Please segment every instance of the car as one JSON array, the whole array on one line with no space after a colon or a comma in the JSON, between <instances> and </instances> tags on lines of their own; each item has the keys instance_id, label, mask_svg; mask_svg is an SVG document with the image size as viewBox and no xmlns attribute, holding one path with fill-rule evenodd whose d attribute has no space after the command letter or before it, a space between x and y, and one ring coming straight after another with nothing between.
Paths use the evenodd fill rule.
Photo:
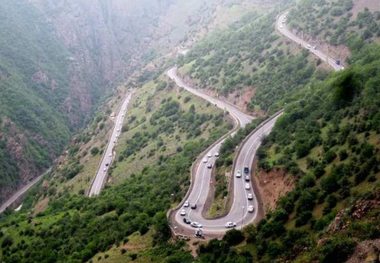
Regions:
<instances>
[{"instance_id":1,"label":"car","mask_svg":"<svg viewBox=\"0 0 380 263\"><path fill-rule=\"evenodd\" d=\"M248 174L250 170L249 171L249 167L244 167L244 173L247 174Z\"/></svg>"},{"instance_id":2,"label":"car","mask_svg":"<svg viewBox=\"0 0 380 263\"><path fill-rule=\"evenodd\" d=\"M120 129L117 129L117 132L120 132Z\"/></svg>"},{"instance_id":3,"label":"car","mask_svg":"<svg viewBox=\"0 0 380 263\"><path fill-rule=\"evenodd\" d=\"M309 49L311 49L311 45L309 44L307 44L306 48Z\"/></svg>"},{"instance_id":4,"label":"car","mask_svg":"<svg viewBox=\"0 0 380 263\"><path fill-rule=\"evenodd\" d=\"M213 166L210 162L207 166L208 169L211 169Z\"/></svg>"},{"instance_id":5,"label":"car","mask_svg":"<svg viewBox=\"0 0 380 263\"><path fill-rule=\"evenodd\" d=\"M250 189L250 184L248 183L245 184L245 189L248 190Z\"/></svg>"},{"instance_id":6,"label":"car","mask_svg":"<svg viewBox=\"0 0 380 263\"><path fill-rule=\"evenodd\" d=\"M191 224L191 220L185 217L184 219L183 217L183 222L187 224Z\"/></svg>"},{"instance_id":7,"label":"car","mask_svg":"<svg viewBox=\"0 0 380 263\"><path fill-rule=\"evenodd\" d=\"M280 25L280 28L283 28L283 25Z\"/></svg>"},{"instance_id":8,"label":"car","mask_svg":"<svg viewBox=\"0 0 380 263\"><path fill-rule=\"evenodd\" d=\"M249 213L253 213L254 212L254 208L253 205L249 205L251 206L248 206L248 211Z\"/></svg>"},{"instance_id":9,"label":"car","mask_svg":"<svg viewBox=\"0 0 380 263\"><path fill-rule=\"evenodd\" d=\"M245 181L248 182L250 181L250 176L248 175L245 176Z\"/></svg>"},{"instance_id":10,"label":"car","mask_svg":"<svg viewBox=\"0 0 380 263\"><path fill-rule=\"evenodd\" d=\"M102 171L106 172L107 170L107 168L103 168L105 169Z\"/></svg>"},{"instance_id":11,"label":"car","mask_svg":"<svg viewBox=\"0 0 380 263\"><path fill-rule=\"evenodd\" d=\"M106 163L105 166L108 167L109 165L109 163Z\"/></svg>"},{"instance_id":12,"label":"car","mask_svg":"<svg viewBox=\"0 0 380 263\"><path fill-rule=\"evenodd\" d=\"M112 154L109 154L109 157L112 157Z\"/></svg>"},{"instance_id":13,"label":"car","mask_svg":"<svg viewBox=\"0 0 380 263\"><path fill-rule=\"evenodd\" d=\"M203 163L207 163L208 161L207 157L206 159L205 157L203 160Z\"/></svg>"},{"instance_id":14,"label":"car","mask_svg":"<svg viewBox=\"0 0 380 263\"><path fill-rule=\"evenodd\" d=\"M219 153L217 152L213 155L215 155L215 157L219 157Z\"/></svg>"},{"instance_id":15,"label":"car","mask_svg":"<svg viewBox=\"0 0 380 263\"><path fill-rule=\"evenodd\" d=\"M210 154L209 152L207 156L209 157L207 158L209 158L213 157L212 156L211 152Z\"/></svg>"},{"instance_id":16,"label":"car","mask_svg":"<svg viewBox=\"0 0 380 263\"><path fill-rule=\"evenodd\" d=\"M240 178L241 176L241 171L239 170L237 170L236 175L237 178Z\"/></svg>"},{"instance_id":17,"label":"car","mask_svg":"<svg viewBox=\"0 0 380 263\"><path fill-rule=\"evenodd\" d=\"M236 227L236 223L234 222L227 222L225 225L226 228L231 228Z\"/></svg>"},{"instance_id":18,"label":"car","mask_svg":"<svg viewBox=\"0 0 380 263\"><path fill-rule=\"evenodd\" d=\"M196 222L191 222L191 226L195 228L202 228L203 227L200 223Z\"/></svg>"},{"instance_id":19,"label":"car","mask_svg":"<svg viewBox=\"0 0 380 263\"><path fill-rule=\"evenodd\" d=\"M196 209L197 208L197 204L192 204L191 207L191 209Z\"/></svg>"},{"instance_id":20,"label":"car","mask_svg":"<svg viewBox=\"0 0 380 263\"><path fill-rule=\"evenodd\" d=\"M185 208L184 210L183 208L180 212L181 217L182 216L185 216L186 214Z\"/></svg>"},{"instance_id":21,"label":"car","mask_svg":"<svg viewBox=\"0 0 380 263\"><path fill-rule=\"evenodd\" d=\"M252 193L248 193L247 197L249 201L250 200L253 200L253 194Z\"/></svg>"},{"instance_id":22,"label":"car","mask_svg":"<svg viewBox=\"0 0 380 263\"><path fill-rule=\"evenodd\" d=\"M184 207L189 207L189 201L185 201L184 203Z\"/></svg>"}]
</instances>

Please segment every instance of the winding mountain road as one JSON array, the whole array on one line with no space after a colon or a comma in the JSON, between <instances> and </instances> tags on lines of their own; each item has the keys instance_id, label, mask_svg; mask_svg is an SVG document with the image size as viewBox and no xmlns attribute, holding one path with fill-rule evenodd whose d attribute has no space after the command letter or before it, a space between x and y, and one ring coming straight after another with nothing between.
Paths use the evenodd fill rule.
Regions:
<instances>
[{"instance_id":1,"label":"winding mountain road","mask_svg":"<svg viewBox=\"0 0 380 263\"><path fill-rule=\"evenodd\" d=\"M170 218L172 220L171 225L175 232L184 233L194 232L195 228L190 225L185 223L183 219L186 218L193 222L201 223L203 233L207 235L220 235L225 233L226 229L226 222L234 222L238 228L253 222L257 217L259 206L257 199L252 187L252 181L246 182L244 176L244 167L251 167L257 150L261 144L262 138L268 135L273 127L277 119L282 114L277 114L255 130L248 138L241 148L235 162L235 170L233 173L233 194L233 202L229 212L225 217L214 219L206 219L202 214L210 190L210 186L212 175L212 169L207 168L210 163L213 167L217 158L215 155L219 150L225 139L220 140L204 152L198 159L195 165L191 189L181 204L172 214ZM231 104L217 99L205 94L185 83L177 74L177 69L173 68L168 71L167 75L179 86L194 94L208 101L218 107L228 112L234 119L238 128L243 127L253 120L253 117L241 111ZM242 177L236 177L237 170L241 171ZM248 200L248 193L253 194L253 200ZM190 206L188 208L183 206L185 201L189 202ZM253 206L254 211L248 212L248 206ZM190 208L195 204L197 205L196 209ZM184 209L186 216L181 215ZM233 134L237 131L235 129L229 135ZM245 189L247 183L250 189Z\"/></svg>"},{"instance_id":2,"label":"winding mountain road","mask_svg":"<svg viewBox=\"0 0 380 263\"><path fill-rule=\"evenodd\" d=\"M300 45L306 49L307 49L312 53L323 61L327 63L336 71L343 70L345 66L337 64L337 59L335 59L317 49L317 47L313 46L309 43L302 39L297 36L290 31L286 24L286 20L288 13L289 12L286 12L278 16L276 23L276 28L278 32L292 41Z\"/></svg>"},{"instance_id":3,"label":"winding mountain road","mask_svg":"<svg viewBox=\"0 0 380 263\"><path fill-rule=\"evenodd\" d=\"M248 174L251 178L251 169L255 155L264 137L270 133L277 120L283 113L279 112L260 125L257 129L250 134L242 144L239 152L234 161L233 182L233 202L230 210L226 216L214 219L207 219L202 215L209 191L212 175L212 169L209 169L209 165L215 166L216 155L225 139L220 140L204 152L198 159L193 170L191 185L188 193L185 198L175 210L173 210L169 217L172 229L178 234L187 234L198 228L190 225L185 222L184 218L188 219L188 222L196 222L202 225L202 230L205 235L223 235L227 229L225 224L230 221L238 228L254 222L262 208L258 201L255 191L252 190L252 180L245 181L245 175L244 170L247 166L250 169ZM177 68L172 68L166 73L177 85L198 96L208 101L218 107L230 113L236 123L237 128L229 133L233 135L237 129L245 126L254 118L242 112L234 106L230 104L207 95L185 83L177 74ZM276 23L276 28L278 32L308 50L323 61L327 63L336 71L343 70L344 66L337 63L337 59L331 57L311 45L291 32L286 25L286 19L288 11L278 16ZM252 194L252 200L248 200L248 194ZM195 204L197 205L196 210L190 207ZM249 213L247 207L252 207ZM235 176L239 173L241 177ZM187 202L189 206L185 205Z\"/></svg>"}]
</instances>

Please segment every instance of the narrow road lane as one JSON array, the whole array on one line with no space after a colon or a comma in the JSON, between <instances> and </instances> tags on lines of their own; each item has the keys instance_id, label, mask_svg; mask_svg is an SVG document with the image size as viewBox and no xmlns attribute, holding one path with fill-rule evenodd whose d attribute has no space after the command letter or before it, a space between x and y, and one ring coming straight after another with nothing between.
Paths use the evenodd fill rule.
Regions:
<instances>
[{"instance_id":1,"label":"narrow road lane","mask_svg":"<svg viewBox=\"0 0 380 263\"><path fill-rule=\"evenodd\" d=\"M311 45L311 44L300 38L291 32L288 28L286 24L286 21L288 13L287 11L279 16L276 22L276 29L283 35L292 41L300 45L306 49L307 49L312 53L323 61L327 63L336 71L343 70L344 66L337 64L337 59L333 58L319 50L318 49L318 48Z\"/></svg>"},{"instance_id":2,"label":"narrow road lane","mask_svg":"<svg viewBox=\"0 0 380 263\"><path fill-rule=\"evenodd\" d=\"M252 189L252 184L251 180L245 181L243 171L245 167L251 168L255 154L260 145L263 138L269 134L277 119L282 114L277 114L259 127L246 139L235 161L235 170L233 173L234 187L233 194L233 204L228 214L224 217L212 220L204 218L202 214L207 197L210 190L212 171L208 166L210 165L214 166L217 158L215 154L219 152L220 147L224 140L220 141L212 146L203 155L198 158L198 162L195 169L195 174L192 175L193 181L188 195L184 201L188 201L190 205L189 207L180 206L176 211L175 209L171 224L174 229L179 232L193 232L195 228L184 222L184 218L188 219L192 222L196 222L202 225L202 230L205 235L222 235L227 229L225 226L227 222L235 222L239 228L251 223L257 218L259 207L256 196ZM244 127L254 118L242 112L231 104L219 100L207 95L185 83L176 73L176 68L173 68L168 71L168 76L175 81L177 85L217 106L222 109L228 111L240 127ZM236 177L237 170L241 171L242 177ZM252 200L248 200L249 192L253 196ZM253 207L253 211L248 212L249 205ZM190 209L196 203L196 209ZM185 216L181 215L181 212L185 212ZM246 190L246 184L250 186Z\"/></svg>"},{"instance_id":3,"label":"narrow road lane","mask_svg":"<svg viewBox=\"0 0 380 263\"><path fill-rule=\"evenodd\" d=\"M115 119L115 122L113 130L106 148L105 150L95 178L93 181L88 195L91 197L99 194L105 183L107 176L108 170L111 165L114 155L113 150L121 133L121 131L128 105L132 96L132 92L126 96L124 101Z\"/></svg>"}]
</instances>

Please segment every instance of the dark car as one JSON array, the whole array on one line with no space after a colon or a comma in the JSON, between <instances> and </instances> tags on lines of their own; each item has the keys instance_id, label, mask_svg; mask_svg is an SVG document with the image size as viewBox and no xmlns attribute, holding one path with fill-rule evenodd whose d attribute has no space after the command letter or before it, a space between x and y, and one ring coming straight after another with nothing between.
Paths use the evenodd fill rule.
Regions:
<instances>
[{"instance_id":1,"label":"dark car","mask_svg":"<svg viewBox=\"0 0 380 263\"><path fill-rule=\"evenodd\" d=\"M249 167L244 167L244 173L248 174L249 172Z\"/></svg>"},{"instance_id":2,"label":"dark car","mask_svg":"<svg viewBox=\"0 0 380 263\"><path fill-rule=\"evenodd\" d=\"M191 224L191 223L190 219L187 218L183 218L183 222L187 224Z\"/></svg>"},{"instance_id":3,"label":"dark car","mask_svg":"<svg viewBox=\"0 0 380 263\"><path fill-rule=\"evenodd\" d=\"M191 209L196 209L197 207L197 205L196 204L192 204L191 207Z\"/></svg>"}]
</instances>

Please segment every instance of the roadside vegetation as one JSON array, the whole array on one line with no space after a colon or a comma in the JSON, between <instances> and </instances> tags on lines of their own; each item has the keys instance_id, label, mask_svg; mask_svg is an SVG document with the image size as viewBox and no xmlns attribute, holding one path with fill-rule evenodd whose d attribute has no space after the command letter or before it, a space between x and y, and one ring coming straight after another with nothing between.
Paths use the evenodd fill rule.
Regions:
<instances>
[{"instance_id":1,"label":"roadside vegetation","mask_svg":"<svg viewBox=\"0 0 380 263\"><path fill-rule=\"evenodd\" d=\"M319 67L320 61L315 59L306 51L300 51L296 46L280 37L274 30L277 11L264 15L251 14L244 17L241 22L234 25L229 30L212 34L198 44L184 57L180 59L179 63L182 67L179 72L188 76L200 87L214 90L221 95L235 94L235 98L243 97L246 90L254 90L254 95L248 100L247 109L256 113L274 112L282 107L289 95L301 89L312 79L324 79L327 74L323 67Z\"/></svg>"},{"instance_id":2,"label":"roadside vegetation","mask_svg":"<svg viewBox=\"0 0 380 263\"><path fill-rule=\"evenodd\" d=\"M353 55L350 69L332 75L324 82L313 82L308 85L309 91L303 94L299 101L293 103L286 108L285 115L281 117L259 153L259 168L269 171L278 168L284 169L297 180L295 189L279 200L277 209L268 214L256 227L250 226L244 230L246 245L232 246L226 241L213 241L201 248L199 262L207 262L214 257L218 263L220 258L228 258L235 263L250 257L261 262L272 262L276 259L294 261L344 262L353 252L357 243L363 240L372 240L380 237L380 229L377 223L380 211L378 204L380 197L380 151L379 94L378 90L380 78L380 46L373 45L364 47Z\"/></svg>"},{"instance_id":3,"label":"roadside vegetation","mask_svg":"<svg viewBox=\"0 0 380 263\"><path fill-rule=\"evenodd\" d=\"M183 151L183 143L189 140L197 138L206 140L211 139L217 140L219 134L222 134L232 128L231 121L227 120L221 111L209 103L205 102L201 99L192 95L183 89L178 89L174 83L170 81L167 77L161 76L155 81L148 82L142 88L138 90L133 99L131 107L123 127L119 142L115 150L116 154L116 159L112 167L111 176L111 180L112 184L117 184L123 181L124 179L137 171L144 169L145 166L164 161L169 156L174 155Z\"/></svg>"},{"instance_id":4,"label":"roadside vegetation","mask_svg":"<svg viewBox=\"0 0 380 263\"><path fill-rule=\"evenodd\" d=\"M25 207L22 213L9 215L0 221L1 229L0 244L3 244L0 255L6 262L49 262L53 259L62 262L81 262L89 260L99 252L108 250L113 246L119 249L127 261L137 256L123 247L128 247L128 236L132 235L144 238L148 235L152 242L144 256L159 261L170 253L176 258L192 259L191 255L181 249L183 244L172 245L166 242L171 237L166 217L166 211L173 205L181 200L188 188L190 167L200 152L228 131L231 126L229 119L213 105L204 102L183 90L178 90L173 83L164 81L163 77L154 82L150 82L138 89L124 125L111 175L111 179L118 178L117 186L109 187L97 198L86 198L84 189L90 185L88 179L76 195L66 191L70 185L74 187L85 179L83 172L92 163L87 160L95 160L94 169L104 149L106 143L96 146L99 139L94 134L106 137L111 126L109 116L100 115L95 118L93 124L74 140L67 153L65 160L54 173L51 185L47 184L35 191L35 198L40 200L37 205L48 197L49 204L32 214L26 212L32 203L28 201L29 207ZM110 115L112 110L104 110Z\"/></svg>"},{"instance_id":5,"label":"roadside vegetation","mask_svg":"<svg viewBox=\"0 0 380 263\"><path fill-rule=\"evenodd\" d=\"M229 195L229 191L230 181L233 180L234 174L232 174L232 169L233 161L237 153L240 143L265 119L261 118L255 119L249 124L244 128L239 130L234 136L230 136L225 140L220 149L220 155L216 162L215 169L215 181L214 186L215 186L213 199L208 212L208 216L211 218L224 215L228 212L229 207L231 199L231 195Z\"/></svg>"},{"instance_id":6,"label":"roadside vegetation","mask_svg":"<svg viewBox=\"0 0 380 263\"><path fill-rule=\"evenodd\" d=\"M0 261L10 262L223 262L344 262L353 252L356 245L362 241L379 239L380 197L380 45L366 44L351 47L350 67L340 72L330 74L318 60L277 35L274 31L275 12L261 16L251 13L226 31L212 34L179 61L182 74L190 76L197 85L203 88L211 88L223 95L234 94L250 89L255 91L247 105L248 109L265 116L285 106L285 113L279 120L270 136L266 138L258 154L258 168L264 171L282 170L295 179L295 188L277 201L277 208L269 212L257 226L251 225L240 231L232 229L220 240L211 240L208 244L199 246L195 260L184 241L173 242L166 215L167 211L181 200L188 189L190 167L201 152L231 128L228 118L213 106L176 87L165 76L142 75L128 114L116 150L116 158L110 170L110 183L98 197L88 198L84 195L106 144L105 139L112 123L109 118L117 103L110 101L87 129L75 138L51 178L33 190L20 213L8 212L0 217ZM228 183L224 173L229 171L237 146L257 124L258 120L223 143L217 165L216 206L226 197ZM28 208L36 206L35 199L50 201L41 209L31 212ZM212 208L215 213L222 213L224 207Z\"/></svg>"},{"instance_id":7,"label":"roadside vegetation","mask_svg":"<svg viewBox=\"0 0 380 263\"><path fill-rule=\"evenodd\" d=\"M289 14L289 26L314 38L323 40L334 46L341 45L345 45L351 48L355 48L365 43L380 41L380 7L373 4L372 9L359 7L361 1L347 0L338 1L332 0L318 0L316 1L301 1Z\"/></svg>"}]
</instances>

